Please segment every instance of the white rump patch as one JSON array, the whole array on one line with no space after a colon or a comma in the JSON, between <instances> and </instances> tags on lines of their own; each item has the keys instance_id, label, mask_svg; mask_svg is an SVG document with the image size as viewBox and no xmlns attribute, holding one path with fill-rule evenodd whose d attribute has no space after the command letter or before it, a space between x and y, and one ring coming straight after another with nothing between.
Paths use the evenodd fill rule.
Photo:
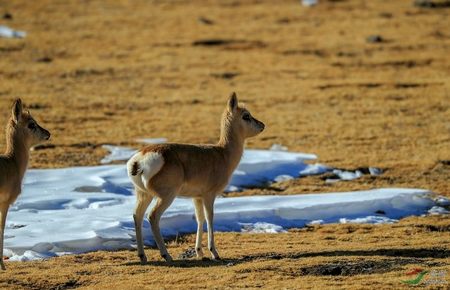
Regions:
<instances>
[{"instance_id":1,"label":"white rump patch","mask_svg":"<svg viewBox=\"0 0 450 290\"><path fill-rule=\"evenodd\" d=\"M145 185L147 185L149 180L155 175L159 172L164 164L164 159L162 155L159 153L151 152L146 154L145 154L142 159L141 164L143 170L142 177L142 181L143 181Z\"/></svg>"},{"instance_id":2,"label":"white rump patch","mask_svg":"<svg viewBox=\"0 0 450 290\"><path fill-rule=\"evenodd\" d=\"M127 162L127 168L128 174L134 184L141 190L146 191L149 180L155 175L159 172L164 164L164 160L163 156L159 153L153 152L149 152L145 154L138 152ZM134 162L138 162L138 166L137 175L131 175L132 170Z\"/></svg>"}]
</instances>

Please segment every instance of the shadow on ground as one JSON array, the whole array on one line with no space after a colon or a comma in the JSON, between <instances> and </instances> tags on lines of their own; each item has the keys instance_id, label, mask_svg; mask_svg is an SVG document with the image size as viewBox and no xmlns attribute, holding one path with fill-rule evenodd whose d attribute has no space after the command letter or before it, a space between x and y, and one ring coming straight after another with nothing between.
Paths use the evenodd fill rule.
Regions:
<instances>
[{"instance_id":1,"label":"shadow on ground","mask_svg":"<svg viewBox=\"0 0 450 290\"><path fill-rule=\"evenodd\" d=\"M225 266L229 267L258 260L298 259L316 257L339 257L339 261L304 267L300 268L294 275L324 275L331 276L342 275L347 276L363 274L385 273L395 270L399 270L401 266L412 264L421 264L425 266L439 266L443 263L429 261L428 258L446 258L450 257L450 251L439 248L420 248L418 249L382 249L372 250L332 251L301 253L290 253L282 254L269 252L261 254L247 255L241 258L216 260L205 259L201 260L187 259L176 260L170 263L162 261L149 261L144 266L174 267L181 268L210 267ZM352 260L345 261L345 257L388 257L394 259L385 259L377 260L373 259L356 261ZM141 265L138 261L134 262L129 262L121 265L132 266ZM191 249L184 251L190 253Z\"/></svg>"}]
</instances>

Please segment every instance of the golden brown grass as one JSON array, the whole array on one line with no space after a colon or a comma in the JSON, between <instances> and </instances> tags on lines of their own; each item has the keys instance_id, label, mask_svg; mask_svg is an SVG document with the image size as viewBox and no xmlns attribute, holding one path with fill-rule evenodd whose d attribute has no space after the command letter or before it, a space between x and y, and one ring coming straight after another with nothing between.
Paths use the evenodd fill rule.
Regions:
<instances>
[{"instance_id":1,"label":"golden brown grass","mask_svg":"<svg viewBox=\"0 0 450 290\"><path fill-rule=\"evenodd\" d=\"M322 163L350 169L362 166L375 166L388 170L382 177L329 186L317 180L288 186L294 191L325 191L384 186L409 186L427 188L445 194L449 192L450 129L449 64L448 54L450 43L448 9L419 9L407 1L326 1L311 9L304 8L296 1L281 3L277 1L246 1L242 4L234 1L173 1L166 3L155 1L97 1L80 4L75 1L16 1L0 3L0 13L10 12L14 19L2 21L7 25L27 31L29 35L23 40L0 39L0 103L3 109L0 118L4 124L12 98L22 97L36 115L53 133L52 147L33 153L32 167L54 167L97 164L105 153L99 145L104 143L134 145L137 137L165 137L174 142L216 142L218 137L220 113L230 91L237 91L242 100L268 125L263 136L249 140L248 147L267 148L276 142L286 145L290 150L317 153ZM226 45L208 46L192 45L198 40L219 39L236 41ZM368 43L365 38L375 34L381 35L385 41L380 43ZM232 79L222 77L223 73L236 73ZM210 19L214 25L205 25L200 18Z\"/></svg>"},{"instance_id":2,"label":"golden brown grass","mask_svg":"<svg viewBox=\"0 0 450 290\"><path fill-rule=\"evenodd\" d=\"M233 90L267 126L264 134L249 141L248 148L268 148L274 143L281 143L293 151L316 153L321 163L346 169L373 166L385 169L385 173L377 177L364 177L355 181L327 184L318 176L276 184L272 188L248 190L240 194L287 194L352 190L379 187L413 187L429 189L450 197L450 119L449 72L450 24L449 9L423 9L413 6L411 1L320 1L319 5L310 9L302 7L298 1L179 1L5 1L0 2L0 16L7 12L12 14L13 20L2 19L0 23L29 32L25 39L0 39L0 123L5 124L12 98L21 97L38 120L53 133L51 146L33 152L31 167L47 168L98 164L104 153L101 144L138 146L134 139L144 137L165 137L174 142L216 142L219 131L219 118L228 94ZM152 285L156 288L238 287L305 288L401 288L399 280L406 269L416 266L448 269L448 231L426 231L420 225L438 222L448 225L448 219L428 218L413 218L396 225L371 226L328 226L280 235L219 234L217 241L226 262L178 262L171 266L156 262L143 267L133 264L137 260L134 252L98 253L58 258L43 262L8 263L9 271L0 275L0 285L21 288L68 288L78 286L97 288L136 288L140 285ZM345 262L368 261L386 263L386 271L345 276L304 275L301 268ZM195 45L197 41L210 39L232 41L216 46ZM193 242L189 235L186 244L172 245L171 251L180 252ZM378 43L368 43L366 37L380 34L385 41ZM154 250L148 250L151 261L160 261ZM380 254L376 249L384 249L392 254ZM344 233L347 227L358 229L350 233ZM427 250L423 256L418 248Z\"/></svg>"},{"instance_id":3,"label":"golden brown grass","mask_svg":"<svg viewBox=\"0 0 450 290\"><path fill-rule=\"evenodd\" d=\"M336 289L407 289L401 281L415 278L405 274L416 268L431 270L443 270L450 274L449 229L449 217L419 218L403 219L398 225L335 225L315 226L291 231L285 234L254 234L218 233L217 239L222 255L225 259L221 261L177 260L170 264L162 261L157 250L153 249L145 250L150 262L144 266L140 265L135 251L101 252L66 256L45 261L14 263L7 263L8 271L0 273L0 287L9 287L17 289L63 289L77 287L96 289L137 289L144 287L151 289L253 288L290 289L322 289L329 287ZM169 243L169 251L176 256L195 244L195 235L187 235L181 241Z\"/></svg>"}]
</instances>

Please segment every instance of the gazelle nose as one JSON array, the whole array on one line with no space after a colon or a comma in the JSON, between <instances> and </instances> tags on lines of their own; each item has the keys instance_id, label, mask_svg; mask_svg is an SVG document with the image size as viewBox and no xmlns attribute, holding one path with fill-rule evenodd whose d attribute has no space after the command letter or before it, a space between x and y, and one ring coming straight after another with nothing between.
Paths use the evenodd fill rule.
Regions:
<instances>
[{"instance_id":1,"label":"gazelle nose","mask_svg":"<svg viewBox=\"0 0 450 290\"><path fill-rule=\"evenodd\" d=\"M45 139L48 140L50 139L51 135L49 132L47 136Z\"/></svg>"}]
</instances>

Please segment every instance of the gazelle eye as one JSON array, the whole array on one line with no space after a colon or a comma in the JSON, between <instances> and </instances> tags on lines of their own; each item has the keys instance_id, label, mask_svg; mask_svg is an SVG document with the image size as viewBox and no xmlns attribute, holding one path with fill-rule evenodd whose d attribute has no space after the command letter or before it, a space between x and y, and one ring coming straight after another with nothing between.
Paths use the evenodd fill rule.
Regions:
<instances>
[{"instance_id":1,"label":"gazelle eye","mask_svg":"<svg viewBox=\"0 0 450 290\"><path fill-rule=\"evenodd\" d=\"M248 114L244 114L242 117L242 119L246 121L250 121L251 119L250 115Z\"/></svg>"},{"instance_id":2,"label":"gazelle eye","mask_svg":"<svg viewBox=\"0 0 450 290\"><path fill-rule=\"evenodd\" d=\"M29 123L28 126L28 127L30 130L34 130L36 127L37 126L33 123Z\"/></svg>"}]
</instances>

